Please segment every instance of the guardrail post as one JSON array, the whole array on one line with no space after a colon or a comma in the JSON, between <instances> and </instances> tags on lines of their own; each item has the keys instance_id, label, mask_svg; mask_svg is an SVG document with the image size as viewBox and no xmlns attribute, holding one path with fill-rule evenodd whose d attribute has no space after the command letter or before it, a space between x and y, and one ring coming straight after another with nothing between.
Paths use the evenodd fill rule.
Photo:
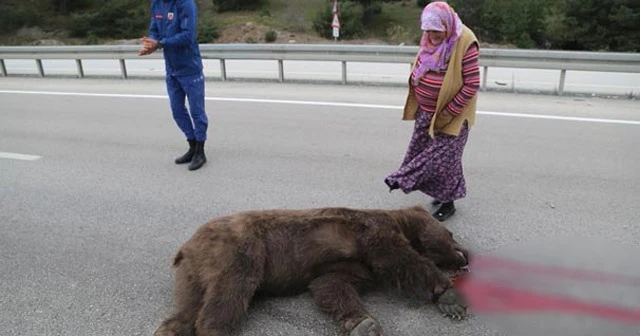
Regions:
<instances>
[{"instance_id":1,"label":"guardrail post","mask_svg":"<svg viewBox=\"0 0 640 336\"><path fill-rule=\"evenodd\" d=\"M284 77L283 60L281 59L278 60L279 76L279 80L280 82L284 82Z\"/></svg>"},{"instance_id":2,"label":"guardrail post","mask_svg":"<svg viewBox=\"0 0 640 336\"><path fill-rule=\"evenodd\" d=\"M221 78L224 81L228 80L227 79L226 66L225 59L220 59Z\"/></svg>"},{"instance_id":3,"label":"guardrail post","mask_svg":"<svg viewBox=\"0 0 640 336\"><path fill-rule=\"evenodd\" d=\"M7 76L7 72L5 64L4 59L0 59L0 65L1 71L3 76L5 77Z\"/></svg>"},{"instance_id":4,"label":"guardrail post","mask_svg":"<svg viewBox=\"0 0 640 336\"><path fill-rule=\"evenodd\" d=\"M121 74L121 75L123 79L127 79L127 71L125 61L124 59L120 59L119 62L120 62Z\"/></svg>"},{"instance_id":5,"label":"guardrail post","mask_svg":"<svg viewBox=\"0 0 640 336\"><path fill-rule=\"evenodd\" d=\"M83 78L84 76L83 68L82 63L83 62L79 59L76 59L76 62L78 73L79 78Z\"/></svg>"},{"instance_id":6,"label":"guardrail post","mask_svg":"<svg viewBox=\"0 0 640 336\"><path fill-rule=\"evenodd\" d=\"M347 63L346 61L342 61L342 84L345 85L347 84Z\"/></svg>"},{"instance_id":7,"label":"guardrail post","mask_svg":"<svg viewBox=\"0 0 640 336\"><path fill-rule=\"evenodd\" d=\"M488 66L484 66L483 71L482 88L482 90L486 90L487 88L487 84L488 70Z\"/></svg>"},{"instance_id":8,"label":"guardrail post","mask_svg":"<svg viewBox=\"0 0 640 336\"><path fill-rule=\"evenodd\" d=\"M42 62L40 59L36 59L36 63L37 63L38 70L40 77L44 77L44 72Z\"/></svg>"},{"instance_id":9,"label":"guardrail post","mask_svg":"<svg viewBox=\"0 0 640 336\"><path fill-rule=\"evenodd\" d=\"M558 94L561 95L563 94L565 82L566 72L566 70L561 70L559 85L559 89Z\"/></svg>"}]
</instances>

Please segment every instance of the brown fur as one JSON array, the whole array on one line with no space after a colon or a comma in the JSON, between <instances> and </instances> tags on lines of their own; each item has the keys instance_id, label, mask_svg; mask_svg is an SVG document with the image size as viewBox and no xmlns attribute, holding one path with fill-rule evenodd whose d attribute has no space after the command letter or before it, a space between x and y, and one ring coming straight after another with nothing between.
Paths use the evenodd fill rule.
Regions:
<instances>
[{"instance_id":1,"label":"brown fur","mask_svg":"<svg viewBox=\"0 0 640 336\"><path fill-rule=\"evenodd\" d=\"M343 208L250 211L217 218L201 226L176 254L173 264L176 269L175 290L175 313L157 329L155 336L189 335L206 336L228 336L246 312L253 297L259 293L270 295L290 295L309 290L320 310L328 314L338 322L344 332L354 335L380 335L379 326L362 306L359 296L364 290L380 285L395 287L421 300L428 300L431 293L439 294L452 285L443 270L462 267L468 264L468 252L454 240L450 232L420 206L397 210L363 210Z\"/></svg>"}]
</instances>

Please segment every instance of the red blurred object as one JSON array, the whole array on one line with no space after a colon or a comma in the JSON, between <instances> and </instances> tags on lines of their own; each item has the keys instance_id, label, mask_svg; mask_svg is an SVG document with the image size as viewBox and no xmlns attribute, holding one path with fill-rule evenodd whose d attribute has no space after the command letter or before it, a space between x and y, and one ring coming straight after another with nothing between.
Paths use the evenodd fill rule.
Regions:
<instances>
[{"instance_id":1,"label":"red blurred object","mask_svg":"<svg viewBox=\"0 0 640 336\"><path fill-rule=\"evenodd\" d=\"M622 307L618 307L597 303L592 303L565 297L541 294L497 285L484 281L474 280L462 284L456 282L456 287L460 289L469 302L472 310L483 313L521 313L552 312L588 315L634 325L640 324L640 311Z\"/></svg>"},{"instance_id":2,"label":"red blurred object","mask_svg":"<svg viewBox=\"0 0 640 336\"><path fill-rule=\"evenodd\" d=\"M598 282L622 285L631 286L636 286L640 287L640 278L628 276L624 276L596 271L580 269L571 269L554 266L528 263L521 262L504 258L488 256L478 256L473 263L473 267L485 271L492 269L503 269L521 275L528 274L534 276L546 276L584 281Z\"/></svg>"},{"instance_id":3,"label":"red blurred object","mask_svg":"<svg viewBox=\"0 0 640 336\"><path fill-rule=\"evenodd\" d=\"M546 294L512 287L506 282L497 282L484 279L471 278L470 273L461 273L452 277L453 284L465 297L471 310L481 313L521 314L545 312L551 312L584 315L606 319L632 325L640 325L640 310L627 307L615 306L597 302L589 302L575 298L553 294ZM619 285L636 286L640 285L640 279L591 271L570 269L550 266L537 265L494 257L482 258L473 266L482 273L500 268L509 270L519 277L528 279L537 277L558 278L600 282ZM516 276L510 281L518 281Z\"/></svg>"},{"instance_id":4,"label":"red blurred object","mask_svg":"<svg viewBox=\"0 0 640 336\"><path fill-rule=\"evenodd\" d=\"M464 272L459 272L450 278L455 288L460 288L460 287L465 285L465 284L469 279L470 275L470 271L462 271Z\"/></svg>"}]
</instances>

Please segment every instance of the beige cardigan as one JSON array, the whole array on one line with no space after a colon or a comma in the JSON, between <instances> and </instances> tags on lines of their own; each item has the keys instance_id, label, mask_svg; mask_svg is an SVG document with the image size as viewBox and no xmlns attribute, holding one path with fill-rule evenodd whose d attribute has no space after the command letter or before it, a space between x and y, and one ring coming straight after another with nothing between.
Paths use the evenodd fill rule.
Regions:
<instances>
[{"instance_id":1,"label":"beige cardigan","mask_svg":"<svg viewBox=\"0 0 640 336\"><path fill-rule=\"evenodd\" d=\"M467 120L469 129L473 125L475 117L477 94L472 97L459 115L449 116L440 115L440 111L453 99L463 86L462 67L462 60L468 48L474 43L479 44L475 35L468 27L463 25L462 34L454 46L438 97L436 106L435 115L432 119L429 131L429 134L433 139L435 131L456 136L458 135L464 120ZM404 109L403 120L415 120L415 115L418 109L418 104L414 90L409 84L409 90ZM412 72L417 62L417 55L413 63Z\"/></svg>"}]
</instances>

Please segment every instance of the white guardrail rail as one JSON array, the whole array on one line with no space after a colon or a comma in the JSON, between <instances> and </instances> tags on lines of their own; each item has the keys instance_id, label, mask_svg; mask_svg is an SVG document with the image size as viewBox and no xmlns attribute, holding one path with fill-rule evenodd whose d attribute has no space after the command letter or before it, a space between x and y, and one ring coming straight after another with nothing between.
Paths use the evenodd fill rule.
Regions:
<instances>
[{"instance_id":1,"label":"white guardrail rail","mask_svg":"<svg viewBox=\"0 0 640 336\"><path fill-rule=\"evenodd\" d=\"M333 61L342 63L342 85L347 83L347 62L404 63L411 65L418 50L418 46L354 45L292 44L200 44L202 59L218 59L220 63L222 81L227 79L225 60L271 60L279 62L279 80L284 83L284 71L283 62L288 60L305 61ZM506 49L481 49L480 64L483 68L482 89L486 88L488 67L556 70L560 71L558 93L562 94L564 87L566 71L640 73L640 53L587 52ZM99 46L0 46L0 69L3 76L9 76L4 60L17 59L35 59L40 77L46 76L41 60L63 59L76 61L79 78L84 77L82 60L97 59L120 60L121 78L127 78L126 59L138 59L139 45L101 45ZM154 53L146 58L162 59L162 53Z\"/></svg>"}]
</instances>

